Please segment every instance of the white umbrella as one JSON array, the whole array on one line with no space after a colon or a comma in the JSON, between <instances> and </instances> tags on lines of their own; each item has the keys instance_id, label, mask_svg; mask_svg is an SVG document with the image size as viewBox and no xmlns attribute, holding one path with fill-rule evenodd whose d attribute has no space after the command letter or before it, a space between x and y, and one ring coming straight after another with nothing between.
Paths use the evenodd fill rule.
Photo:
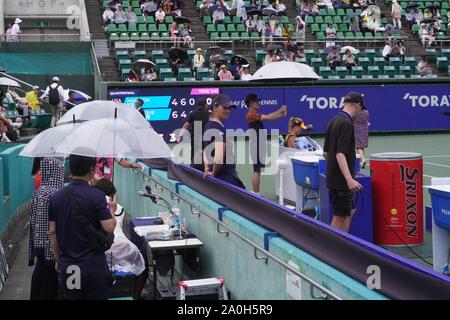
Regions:
<instances>
[{"instance_id":1,"label":"white umbrella","mask_svg":"<svg viewBox=\"0 0 450 320\"><path fill-rule=\"evenodd\" d=\"M134 107L129 105L111 101L97 100L80 104L70 109L57 123L59 125L63 125L72 122L74 115L78 122L108 118L112 119L117 116L117 118L124 120L131 123L136 127L149 127L149 123Z\"/></svg>"},{"instance_id":2,"label":"white umbrella","mask_svg":"<svg viewBox=\"0 0 450 320\"><path fill-rule=\"evenodd\" d=\"M295 62L285 61L281 61L279 62L273 62L265 65L257 70L250 81L255 82L283 82L283 84L286 82L308 80L317 80L320 78L314 71L311 67L305 64ZM285 91L283 85L283 105L285 101Z\"/></svg>"},{"instance_id":3,"label":"white umbrella","mask_svg":"<svg viewBox=\"0 0 450 320\"><path fill-rule=\"evenodd\" d=\"M173 155L170 149L159 134L149 127L136 128L133 124L118 118L111 119L106 118L75 124L69 124L52 128L41 133L29 142L19 155L31 157L58 156L66 156L72 154L94 157L121 158L131 157L144 159L155 158L163 158L172 157Z\"/></svg>"},{"instance_id":4,"label":"white umbrella","mask_svg":"<svg viewBox=\"0 0 450 320\"><path fill-rule=\"evenodd\" d=\"M315 80L319 79L319 77L310 66L301 63L286 61L282 61L278 62L273 62L265 65L256 71L253 77L252 81L268 82L296 80Z\"/></svg>"},{"instance_id":5,"label":"white umbrella","mask_svg":"<svg viewBox=\"0 0 450 320\"><path fill-rule=\"evenodd\" d=\"M21 87L21 85L16 81L6 77L0 77L0 85L10 86L15 87Z\"/></svg>"},{"instance_id":6,"label":"white umbrella","mask_svg":"<svg viewBox=\"0 0 450 320\"><path fill-rule=\"evenodd\" d=\"M64 100L69 100L69 92L71 91L75 92L75 101L82 101L84 102L90 100L91 98L89 95L81 91L72 89L65 89L64 92Z\"/></svg>"},{"instance_id":7,"label":"white umbrella","mask_svg":"<svg viewBox=\"0 0 450 320\"><path fill-rule=\"evenodd\" d=\"M341 52L345 52L348 48L352 54L356 54L359 53L359 50L351 46L345 46L341 48Z\"/></svg>"}]
</instances>

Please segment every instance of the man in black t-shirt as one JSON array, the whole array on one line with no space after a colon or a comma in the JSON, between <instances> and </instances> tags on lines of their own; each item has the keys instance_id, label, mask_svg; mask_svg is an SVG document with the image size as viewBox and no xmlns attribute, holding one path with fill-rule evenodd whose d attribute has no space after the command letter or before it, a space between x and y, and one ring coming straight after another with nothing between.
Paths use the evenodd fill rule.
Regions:
<instances>
[{"instance_id":1,"label":"man in black t-shirt","mask_svg":"<svg viewBox=\"0 0 450 320\"><path fill-rule=\"evenodd\" d=\"M137 99L135 104L137 112L138 111L145 119L146 117L145 112L143 108L143 105L144 103L142 99Z\"/></svg>"},{"instance_id":2,"label":"man in black t-shirt","mask_svg":"<svg viewBox=\"0 0 450 320\"><path fill-rule=\"evenodd\" d=\"M227 138L226 130L223 123L230 115L231 109L235 109L236 107L230 100L228 96L222 94L214 96L212 100L212 113L209 122L206 124L203 137L204 171L204 178L212 176L239 187L245 189L245 186L240 179L237 173L234 159L233 148Z\"/></svg>"},{"instance_id":3,"label":"man in black t-shirt","mask_svg":"<svg viewBox=\"0 0 450 320\"><path fill-rule=\"evenodd\" d=\"M344 107L329 123L327 127L324 145L324 156L327 161L327 187L330 189L333 212L333 219L331 225L343 231L348 232L353 214L355 213L354 192L361 190L362 186L354 179L356 155L354 131L353 119L362 109L366 109L362 95L356 92L349 92L344 99Z\"/></svg>"},{"instance_id":4,"label":"man in black t-shirt","mask_svg":"<svg viewBox=\"0 0 450 320\"><path fill-rule=\"evenodd\" d=\"M207 104L206 100L201 100L197 102L197 109L191 112L179 133L179 135L177 139L177 143L180 143L183 139L186 130L188 130L190 135L191 151L191 166L196 169L202 171L204 170L202 153L203 151L202 147L203 133L206 124L209 120L210 113L209 113Z\"/></svg>"}]
</instances>

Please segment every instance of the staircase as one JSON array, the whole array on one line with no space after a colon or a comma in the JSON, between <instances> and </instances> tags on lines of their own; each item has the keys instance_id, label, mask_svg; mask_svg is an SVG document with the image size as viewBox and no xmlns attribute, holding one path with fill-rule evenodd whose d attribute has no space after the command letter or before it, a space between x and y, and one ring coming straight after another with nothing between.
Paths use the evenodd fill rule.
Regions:
<instances>
[{"instance_id":1,"label":"staircase","mask_svg":"<svg viewBox=\"0 0 450 320\"><path fill-rule=\"evenodd\" d=\"M110 56L110 50L108 42L107 35L102 26L102 16L101 1L91 0L85 0L89 27L92 35L91 38L94 44L95 52L99 65L102 78L103 81L120 81L120 76L115 59Z\"/></svg>"}]
</instances>

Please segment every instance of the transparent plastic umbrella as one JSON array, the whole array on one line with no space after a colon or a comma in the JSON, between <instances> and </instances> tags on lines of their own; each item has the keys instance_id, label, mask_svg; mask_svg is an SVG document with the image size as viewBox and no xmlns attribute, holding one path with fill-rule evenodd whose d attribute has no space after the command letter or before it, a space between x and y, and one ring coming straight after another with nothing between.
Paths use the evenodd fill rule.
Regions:
<instances>
[{"instance_id":1,"label":"transparent plastic umbrella","mask_svg":"<svg viewBox=\"0 0 450 320\"><path fill-rule=\"evenodd\" d=\"M112 101L95 100L93 101L80 104L70 109L57 123L57 125L62 125L72 123L74 116L78 123L79 122L101 119L107 118L111 119L115 117L117 111L117 118L128 122L137 127L150 127L149 122L132 106L125 104Z\"/></svg>"},{"instance_id":2,"label":"transparent plastic umbrella","mask_svg":"<svg viewBox=\"0 0 450 320\"><path fill-rule=\"evenodd\" d=\"M21 85L16 81L6 77L0 77L0 85L10 86L15 87L21 87Z\"/></svg>"},{"instance_id":3,"label":"transparent plastic umbrella","mask_svg":"<svg viewBox=\"0 0 450 320\"><path fill-rule=\"evenodd\" d=\"M118 118L105 118L81 123L69 124L52 128L41 133L33 139L30 142L22 151L20 155L32 157L45 156L65 156L73 154L95 157L120 158L132 157L144 159L155 158L163 158L172 157L173 155L170 149L159 134L149 127L143 127L137 128L131 123Z\"/></svg>"}]
</instances>

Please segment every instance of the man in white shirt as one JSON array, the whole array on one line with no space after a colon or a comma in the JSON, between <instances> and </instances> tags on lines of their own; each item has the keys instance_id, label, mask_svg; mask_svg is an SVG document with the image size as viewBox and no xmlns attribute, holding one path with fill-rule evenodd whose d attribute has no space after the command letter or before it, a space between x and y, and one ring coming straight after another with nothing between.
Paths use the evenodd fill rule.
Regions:
<instances>
[{"instance_id":1,"label":"man in white shirt","mask_svg":"<svg viewBox=\"0 0 450 320\"><path fill-rule=\"evenodd\" d=\"M161 23L164 23L165 19L165 10L164 12L161 6L155 14L155 18L157 26L158 25Z\"/></svg>"},{"instance_id":2,"label":"man in white shirt","mask_svg":"<svg viewBox=\"0 0 450 320\"><path fill-rule=\"evenodd\" d=\"M225 14L221 6L219 6L213 13L212 17L213 19L213 23L216 24L223 23L223 22L225 18Z\"/></svg>"},{"instance_id":3,"label":"man in white shirt","mask_svg":"<svg viewBox=\"0 0 450 320\"><path fill-rule=\"evenodd\" d=\"M107 30L107 26L111 23L113 22L113 20L114 12L112 11L110 6L108 6L103 13L102 18L103 16L103 21L104 29Z\"/></svg>"},{"instance_id":4,"label":"man in white shirt","mask_svg":"<svg viewBox=\"0 0 450 320\"><path fill-rule=\"evenodd\" d=\"M41 98L47 97L50 105L52 114L51 127L55 126L57 121L60 119L61 115L65 92L62 86L60 86L58 77L54 76L52 79L52 83L47 87L44 94ZM54 90L57 90L59 96L59 100L57 96L53 95Z\"/></svg>"},{"instance_id":5,"label":"man in white shirt","mask_svg":"<svg viewBox=\"0 0 450 320\"><path fill-rule=\"evenodd\" d=\"M118 9L114 14L114 22L117 24L123 24L127 23L128 20L126 12L124 12L122 7L119 3L118 8Z\"/></svg>"},{"instance_id":6,"label":"man in white shirt","mask_svg":"<svg viewBox=\"0 0 450 320\"><path fill-rule=\"evenodd\" d=\"M19 24L23 21L19 18L16 18L13 27L12 25L11 31L10 38L12 42L17 42L19 41L19 37L18 34L21 33L20 27Z\"/></svg>"}]
</instances>

